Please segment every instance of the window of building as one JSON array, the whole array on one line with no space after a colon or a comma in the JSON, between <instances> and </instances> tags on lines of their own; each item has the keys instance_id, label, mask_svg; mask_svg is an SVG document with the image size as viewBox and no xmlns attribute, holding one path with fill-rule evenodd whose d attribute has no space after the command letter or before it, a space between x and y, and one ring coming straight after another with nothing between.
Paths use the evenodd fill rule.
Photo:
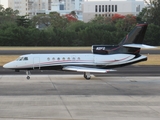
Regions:
<instances>
[{"instance_id":1,"label":"window of building","mask_svg":"<svg viewBox=\"0 0 160 120\"><path fill-rule=\"evenodd\" d=\"M114 12L114 5L112 5L112 12Z\"/></svg>"},{"instance_id":2,"label":"window of building","mask_svg":"<svg viewBox=\"0 0 160 120\"><path fill-rule=\"evenodd\" d=\"M99 5L99 12L101 12L101 5Z\"/></svg>"},{"instance_id":3,"label":"window of building","mask_svg":"<svg viewBox=\"0 0 160 120\"><path fill-rule=\"evenodd\" d=\"M60 6L60 10L64 10L64 5L62 4L60 4L59 8Z\"/></svg>"},{"instance_id":4,"label":"window of building","mask_svg":"<svg viewBox=\"0 0 160 120\"><path fill-rule=\"evenodd\" d=\"M97 4L95 7L95 12L97 12Z\"/></svg>"},{"instance_id":5,"label":"window of building","mask_svg":"<svg viewBox=\"0 0 160 120\"><path fill-rule=\"evenodd\" d=\"M111 10L111 5L109 5L109 13Z\"/></svg>"},{"instance_id":6,"label":"window of building","mask_svg":"<svg viewBox=\"0 0 160 120\"><path fill-rule=\"evenodd\" d=\"M107 5L105 5L105 12L107 12Z\"/></svg>"},{"instance_id":7,"label":"window of building","mask_svg":"<svg viewBox=\"0 0 160 120\"><path fill-rule=\"evenodd\" d=\"M102 5L102 12L104 12L104 5Z\"/></svg>"},{"instance_id":8,"label":"window of building","mask_svg":"<svg viewBox=\"0 0 160 120\"><path fill-rule=\"evenodd\" d=\"M117 12L117 5L115 5L115 12Z\"/></svg>"},{"instance_id":9,"label":"window of building","mask_svg":"<svg viewBox=\"0 0 160 120\"><path fill-rule=\"evenodd\" d=\"M136 8L136 12L140 12L140 5L137 5Z\"/></svg>"},{"instance_id":10,"label":"window of building","mask_svg":"<svg viewBox=\"0 0 160 120\"><path fill-rule=\"evenodd\" d=\"M48 0L48 10L51 10L51 0Z\"/></svg>"}]
</instances>

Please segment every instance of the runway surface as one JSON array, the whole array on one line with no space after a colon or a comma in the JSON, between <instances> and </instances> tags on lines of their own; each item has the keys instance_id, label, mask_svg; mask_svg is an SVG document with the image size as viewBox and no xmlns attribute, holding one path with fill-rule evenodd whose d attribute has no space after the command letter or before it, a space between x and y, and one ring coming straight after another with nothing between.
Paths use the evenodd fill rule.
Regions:
<instances>
[{"instance_id":1,"label":"runway surface","mask_svg":"<svg viewBox=\"0 0 160 120\"><path fill-rule=\"evenodd\" d=\"M96 77L92 76L92 80L84 80L81 75L32 75L31 80L26 80L24 75L0 75L0 120L14 120L51 120L159 120L160 116L160 77L109 77Z\"/></svg>"},{"instance_id":2,"label":"runway surface","mask_svg":"<svg viewBox=\"0 0 160 120\"><path fill-rule=\"evenodd\" d=\"M143 65L145 66L133 65L129 65L131 66L127 66L118 68L113 68L118 71L109 72L104 74L99 73L98 75L98 73L94 73L95 76L107 77L110 76L160 76L160 66L149 66ZM73 75L78 74L83 76L83 73L72 72L64 71L47 70L42 71L38 70L35 70L31 71L32 76L33 75L37 75L41 74L46 75L61 75L66 74ZM24 75L26 74L25 71L16 72L13 70L5 69L2 67L0 67L0 75Z\"/></svg>"}]
</instances>

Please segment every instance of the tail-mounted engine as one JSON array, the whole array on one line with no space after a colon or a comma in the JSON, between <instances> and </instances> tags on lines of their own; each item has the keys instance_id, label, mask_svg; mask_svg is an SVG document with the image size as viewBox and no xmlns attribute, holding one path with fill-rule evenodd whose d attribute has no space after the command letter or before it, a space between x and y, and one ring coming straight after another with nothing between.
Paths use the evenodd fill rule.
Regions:
<instances>
[{"instance_id":1,"label":"tail-mounted engine","mask_svg":"<svg viewBox=\"0 0 160 120\"><path fill-rule=\"evenodd\" d=\"M91 50L93 54L101 54L106 55L104 54L109 54L109 52L114 48L118 46L112 45L92 45L92 50Z\"/></svg>"}]
</instances>

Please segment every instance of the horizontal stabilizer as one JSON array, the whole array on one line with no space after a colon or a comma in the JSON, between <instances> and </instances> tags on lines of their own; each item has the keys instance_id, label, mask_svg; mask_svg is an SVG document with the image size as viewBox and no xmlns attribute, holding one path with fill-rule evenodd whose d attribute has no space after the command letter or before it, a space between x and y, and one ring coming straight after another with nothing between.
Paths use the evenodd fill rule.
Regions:
<instances>
[{"instance_id":1,"label":"horizontal stabilizer","mask_svg":"<svg viewBox=\"0 0 160 120\"><path fill-rule=\"evenodd\" d=\"M142 48L149 49L156 48L156 47L143 44L126 44L122 46L126 47L137 48Z\"/></svg>"},{"instance_id":2,"label":"horizontal stabilizer","mask_svg":"<svg viewBox=\"0 0 160 120\"><path fill-rule=\"evenodd\" d=\"M101 73L107 73L109 71L115 71L117 70L110 69L106 69L92 68L85 67L73 66L67 66L62 69L64 70L72 71L81 72L88 72Z\"/></svg>"}]
</instances>

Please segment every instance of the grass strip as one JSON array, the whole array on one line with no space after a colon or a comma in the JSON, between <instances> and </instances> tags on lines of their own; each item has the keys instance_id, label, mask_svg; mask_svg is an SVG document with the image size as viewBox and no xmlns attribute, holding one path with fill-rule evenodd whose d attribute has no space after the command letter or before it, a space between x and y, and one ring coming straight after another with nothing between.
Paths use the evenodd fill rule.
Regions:
<instances>
[{"instance_id":1,"label":"grass strip","mask_svg":"<svg viewBox=\"0 0 160 120\"><path fill-rule=\"evenodd\" d=\"M53 47L55 46L49 47L51 46L47 47L45 46L39 47L35 47L37 46L33 47L28 46L30 47L25 46L27 47L15 47L17 46L13 47L8 47L0 46L0 50L91 50L91 46L85 47L81 47L77 46L73 47L72 46L66 47ZM152 50L160 50L160 46L157 46L157 47Z\"/></svg>"},{"instance_id":2,"label":"grass strip","mask_svg":"<svg viewBox=\"0 0 160 120\"><path fill-rule=\"evenodd\" d=\"M0 50L91 50L91 47L4 47L0 46Z\"/></svg>"}]
</instances>

